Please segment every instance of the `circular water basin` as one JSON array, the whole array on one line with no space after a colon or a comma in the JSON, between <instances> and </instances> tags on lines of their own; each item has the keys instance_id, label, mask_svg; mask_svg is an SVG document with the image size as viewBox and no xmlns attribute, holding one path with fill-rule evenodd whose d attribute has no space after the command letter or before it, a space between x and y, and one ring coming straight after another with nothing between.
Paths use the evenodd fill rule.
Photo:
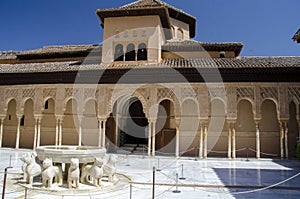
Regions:
<instances>
[{"instance_id":1,"label":"circular water basin","mask_svg":"<svg viewBox=\"0 0 300 199\"><path fill-rule=\"evenodd\" d=\"M93 146L74 146L64 145L62 146L43 146L39 147L36 149L37 155L40 160L44 160L46 158L51 158L54 163L70 163L71 158L78 158L80 163L89 163L94 162L95 157L104 157L106 153L106 149L104 148Z\"/></svg>"}]
</instances>

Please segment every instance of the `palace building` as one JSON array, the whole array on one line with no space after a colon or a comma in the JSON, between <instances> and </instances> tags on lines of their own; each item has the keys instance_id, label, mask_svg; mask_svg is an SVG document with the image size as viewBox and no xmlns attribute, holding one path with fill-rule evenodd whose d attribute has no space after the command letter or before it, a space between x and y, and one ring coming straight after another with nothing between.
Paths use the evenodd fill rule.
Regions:
<instances>
[{"instance_id":1,"label":"palace building","mask_svg":"<svg viewBox=\"0 0 300 199\"><path fill-rule=\"evenodd\" d=\"M103 41L101 45L48 46L42 48L19 52L0 52L0 143L2 147L34 149L44 145L69 145L106 147L110 152L118 152L132 148L132 153L143 148L148 155L195 156L200 158L213 157L226 157L230 158L243 157L294 158L296 141L299 134L300 115L299 111L300 95L300 57L247 57L239 56L244 44L238 42L220 43L206 43L193 40L196 34L196 21L195 17L160 0L139 0L118 8L96 10L103 30Z\"/></svg>"}]
</instances>

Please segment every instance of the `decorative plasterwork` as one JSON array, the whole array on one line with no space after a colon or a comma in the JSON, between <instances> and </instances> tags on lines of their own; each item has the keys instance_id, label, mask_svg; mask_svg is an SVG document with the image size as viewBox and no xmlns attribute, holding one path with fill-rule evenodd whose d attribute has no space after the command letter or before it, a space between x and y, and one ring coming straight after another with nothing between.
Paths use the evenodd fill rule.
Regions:
<instances>
[{"instance_id":1,"label":"decorative plasterwork","mask_svg":"<svg viewBox=\"0 0 300 199\"><path fill-rule=\"evenodd\" d=\"M236 93L237 99L238 101L244 98L246 98L250 99L254 101L254 89L251 87L237 87L236 89Z\"/></svg>"},{"instance_id":2,"label":"decorative plasterwork","mask_svg":"<svg viewBox=\"0 0 300 199\"><path fill-rule=\"evenodd\" d=\"M50 97L54 99L56 99L56 88L47 88L43 90L43 98L47 98Z\"/></svg>"},{"instance_id":3,"label":"decorative plasterwork","mask_svg":"<svg viewBox=\"0 0 300 199\"><path fill-rule=\"evenodd\" d=\"M260 87L260 95L261 99L271 98L276 100L277 102L278 100L278 91L276 87Z\"/></svg>"},{"instance_id":4,"label":"decorative plasterwork","mask_svg":"<svg viewBox=\"0 0 300 199\"><path fill-rule=\"evenodd\" d=\"M288 94L289 102L294 101L292 100L296 100L296 104L297 102L299 105L300 101L300 87L289 87L288 90Z\"/></svg>"},{"instance_id":5,"label":"decorative plasterwork","mask_svg":"<svg viewBox=\"0 0 300 199\"><path fill-rule=\"evenodd\" d=\"M30 98L34 100L35 94L35 89L31 88L32 89L23 89L22 93L22 97L23 99L26 98Z\"/></svg>"}]
</instances>

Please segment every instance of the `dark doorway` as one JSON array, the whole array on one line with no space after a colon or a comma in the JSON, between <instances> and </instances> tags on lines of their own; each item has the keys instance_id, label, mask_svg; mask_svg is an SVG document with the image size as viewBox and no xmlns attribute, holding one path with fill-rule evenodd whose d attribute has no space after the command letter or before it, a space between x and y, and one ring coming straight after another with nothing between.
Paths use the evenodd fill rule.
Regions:
<instances>
[{"instance_id":1,"label":"dark doorway","mask_svg":"<svg viewBox=\"0 0 300 199\"><path fill-rule=\"evenodd\" d=\"M148 135L147 137L148 131L148 121L144 114L142 105L140 101L138 100L137 100L130 104L129 103L129 107L125 110L127 114L125 114L125 123L121 126L123 126L120 133L120 145L123 146L127 144L143 145L148 143Z\"/></svg>"}]
</instances>

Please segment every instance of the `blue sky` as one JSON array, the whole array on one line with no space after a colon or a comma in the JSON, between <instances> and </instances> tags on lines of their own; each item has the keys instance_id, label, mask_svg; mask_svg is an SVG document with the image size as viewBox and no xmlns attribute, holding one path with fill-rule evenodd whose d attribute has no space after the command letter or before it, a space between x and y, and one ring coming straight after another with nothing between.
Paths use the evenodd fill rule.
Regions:
<instances>
[{"instance_id":1,"label":"blue sky","mask_svg":"<svg viewBox=\"0 0 300 199\"><path fill-rule=\"evenodd\" d=\"M168 3L189 13L197 18L197 36L193 39L204 42L241 42L245 45L241 55L246 56L300 56L300 44L297 44L290 39L300 26L300 0L164 0ZM19 51L38 48L43 46L52 45L93 44L99 44L102 40L102 29L98 18L95 13L96 9L116 7L135 1L133 0L0 0L0 18L1 22L0 31L0 51L13 50Z\"/></svg>"}]
</instances>

